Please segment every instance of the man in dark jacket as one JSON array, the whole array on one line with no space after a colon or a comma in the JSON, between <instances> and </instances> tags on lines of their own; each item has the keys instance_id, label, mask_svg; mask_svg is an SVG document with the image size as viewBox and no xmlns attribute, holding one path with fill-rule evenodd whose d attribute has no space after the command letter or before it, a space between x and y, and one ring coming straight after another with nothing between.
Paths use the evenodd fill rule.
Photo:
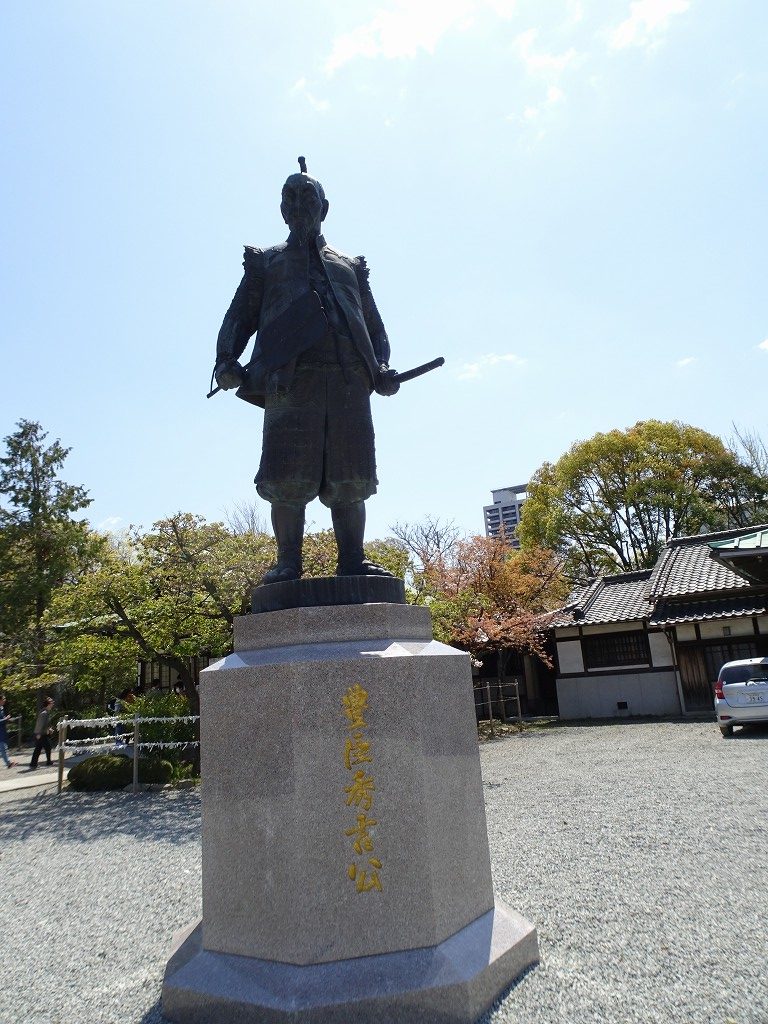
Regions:
<instances>
[{"instance_id":1,"label":"man in dark jacket","mask_svg":"<svg viewBox=\"0 0 768 1024\"><path fill-rule=\"evenodd\" d=\"M272 505L272 522L278 546L278 561L261 582L268 583L299 578L306 504L317 496L330 509L338 548L337 575L392 575L364 558L365 500L377 491L374 438L370 407L370 392L392 396L400 387L389 365L389 342L370 289L365 258L347 256L328 246L320 230L329 207L321 184L307 175L301 159L302 173L289 176L282 190L281 214L291 230L287 242L265 250L246 247L243 278L218 334L215 374L218 385L265 409L262 457L255 481L258 494ZM238 361L253 333L258 332L252 358L245 369Z\"/></svg>"},{"instance_id":2,"label":"man in dark jacket","mask_svg":"<svg viewBox=\"0 0 768 1024\"><path fill-rule=\"evenodd\" d=\"M36 770L41 752L45 750L48 767L52 766L50 735L53 731L49 720L54 709L54 702L50 696L45 699L43 708L37 716L34 732L35 744L29 769Z\"/></svg>"}]
</instances>

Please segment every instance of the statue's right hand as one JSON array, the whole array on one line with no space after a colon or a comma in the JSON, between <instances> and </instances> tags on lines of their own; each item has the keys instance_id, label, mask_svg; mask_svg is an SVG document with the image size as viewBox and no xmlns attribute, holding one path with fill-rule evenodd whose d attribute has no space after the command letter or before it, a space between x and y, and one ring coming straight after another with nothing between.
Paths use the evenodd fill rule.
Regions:
<instances>
[{"instance_id":1,"label":"statue's right hand","mask_svg":"<svg viewBox=\"0 0 768 1024\"><path fill-rule=\"evenodd\" d=\"M224 390L228 390L239 387L244 381L244 371L240 364L235 360L229 360L218 363L215 369L215 377L218 386Z\"/></svg>"}]
</instances>

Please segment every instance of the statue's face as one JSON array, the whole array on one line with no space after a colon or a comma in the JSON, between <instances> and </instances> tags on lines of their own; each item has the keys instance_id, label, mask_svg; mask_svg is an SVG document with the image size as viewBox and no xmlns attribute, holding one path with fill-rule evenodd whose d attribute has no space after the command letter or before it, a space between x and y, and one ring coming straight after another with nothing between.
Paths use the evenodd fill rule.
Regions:
<instances>
[{"instance_id":1,"label":"statue's face","mask_svg":"<svg viewBox=\"0 0 768 1024\"><path fill-rule=\"evenodd\" d=\"M320 233L320 226L328 211L328 202L323 199L315 181L302 174L295 174L288 178L282 190L281 213L285 222L293 233L305 240Z\"/></svg>"}]
</instances>

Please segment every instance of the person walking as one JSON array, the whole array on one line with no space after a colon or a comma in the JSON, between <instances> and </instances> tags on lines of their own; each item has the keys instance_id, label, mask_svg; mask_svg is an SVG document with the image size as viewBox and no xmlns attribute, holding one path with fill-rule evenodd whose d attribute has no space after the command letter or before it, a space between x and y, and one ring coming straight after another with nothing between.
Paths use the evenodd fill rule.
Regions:
<instances>
[{"instance_id":1,"label":"person walking","mask_svg":"<svg viewBox=\"0 0 768 1024\"><path fill-rule=\"evenodd\" d=\"M52 767L51 746L49 736L52 731L50 724L50 717L54 708L54 699L49 696L45 700L44 706L37 718L34 731L35 743L29 770L36 770L41 752L45 750L48 767Z\"/></svg>"},{"instance_id":2,"label":"person walking","mask_svg":"<svg viewBox=\"0 0 768 1024\"><path fill-rule=\"evenodd\" d=\"M6 699L4 695L0 695L0 754L7 768L15 767L15 762L10 760L7 751L7 730L6 723L11 717L7 712L5 707Z\"/></svg>"}]
</instances>

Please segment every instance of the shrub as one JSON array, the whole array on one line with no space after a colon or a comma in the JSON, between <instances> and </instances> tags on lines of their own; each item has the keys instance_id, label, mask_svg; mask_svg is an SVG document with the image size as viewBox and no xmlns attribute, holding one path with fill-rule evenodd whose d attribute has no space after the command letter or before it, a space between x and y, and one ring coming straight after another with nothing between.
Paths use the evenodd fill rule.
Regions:
<instances>
[{"instance_id":1,"label":"shrub","mask_svg":"<svg viewBox=\"0 0 768 1024\"><path fill-rule=\"evenodd\" d=\"M127 708L130 715L136 714L140 717L158 717L176 719L190 714L187 698L183 696L168 694L148 694L138 698ZM141 723L141 742L190 742L196 740L196 732L194 723L179 721L169 721L154 723Z\"/></svg>"},{"instance_id":2,"label":"shrub","mask_svg":"<svg viewBox=\"0 0 768 1024\"><path fill-rule=\"evenodd\" d=\"M108 754L98 754L86 759L69 770L68 777L71 786L78 790L97 791L122 789L131 784L133 780L133 762L125 757ZM173 766L167 761L155 758L139 758L139 782L165 784L171 780L173 773Z\"/></svg>"},{"instance_id":3,"label":"shrub","mask_svg":"<svg viewBox=\"0 0 768 1024\"><path fill-rule=\"evenodd\" d=\"M187 744L197 740L198 732L195 723L179 721L178 718L190 715L190 711L187 698L182 695L149 693L136 699L130 706L130 712L135 713L142 717L165 717L176 720L152 723L142 723L140 738L142 743L162 742ZM174 768L173 782L199 775L199 757L195 747L180 747L155 749L155 756L161 756L173 764ZM188 766L190 759L194 764Z\"/></svg>"}]
</instances>

